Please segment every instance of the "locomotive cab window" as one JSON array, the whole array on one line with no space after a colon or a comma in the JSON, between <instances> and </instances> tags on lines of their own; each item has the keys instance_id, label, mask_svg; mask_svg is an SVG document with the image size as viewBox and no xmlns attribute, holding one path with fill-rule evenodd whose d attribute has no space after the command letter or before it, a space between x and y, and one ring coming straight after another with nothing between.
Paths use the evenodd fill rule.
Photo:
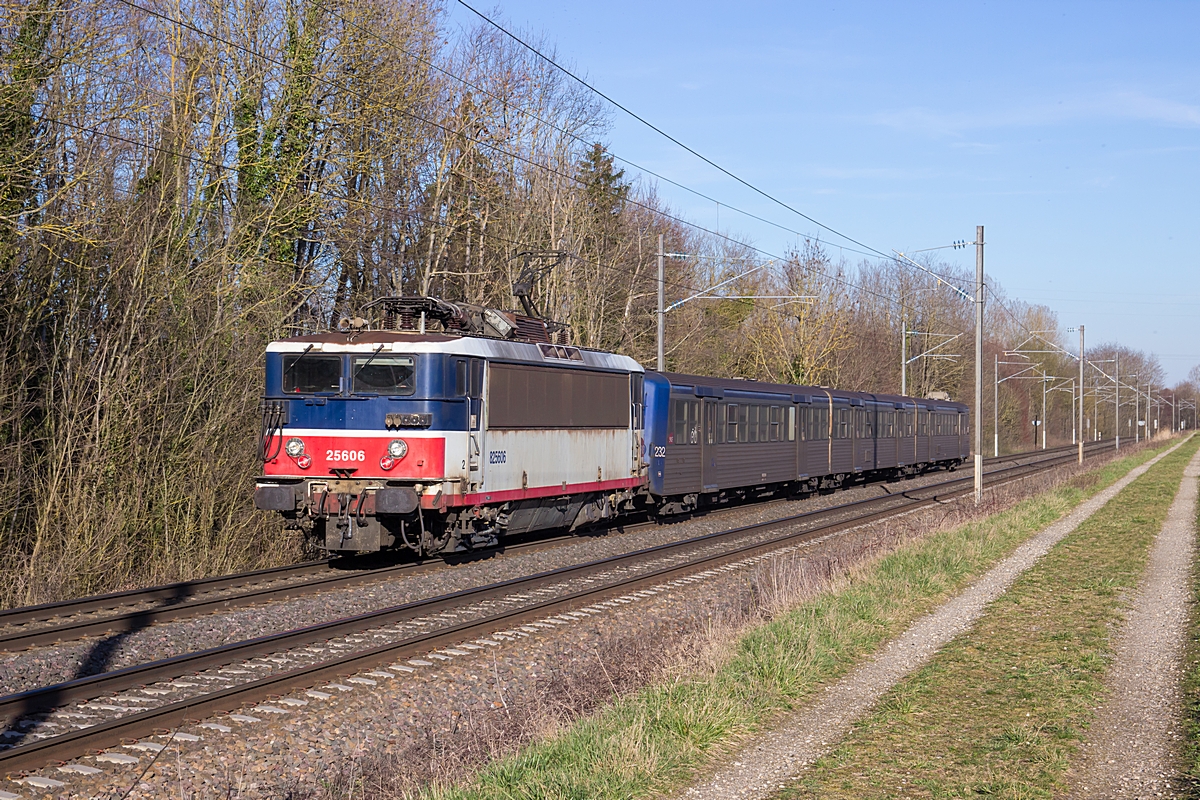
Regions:
<instances>
[{"instance_id":1,"label":"locomotive cab window","mask_svg":"<svg viewBox=\"0 0 1200 800\"><path fill-rule=\"evenodd\" d=\"M352 391L357 392L393 395L411 395L415 393L415 360L413 356L373 355L357 356L352 359L353 377ZM465 362L460 362L463 367L463 376L465 384Z\"/></svg>"},{"instance_id":2,"label":"locomotive cab window","mask_svg":"<svg viewBox=\"0 0 1200 800\"><path fill-rule=\"evenodd\" d=\"M296 355L284 355L283 360L283 392L288 393L337 393L342 391L342 360L341 356L325 355L315 355L304 353Z\"/></svg>"}]
</instances>

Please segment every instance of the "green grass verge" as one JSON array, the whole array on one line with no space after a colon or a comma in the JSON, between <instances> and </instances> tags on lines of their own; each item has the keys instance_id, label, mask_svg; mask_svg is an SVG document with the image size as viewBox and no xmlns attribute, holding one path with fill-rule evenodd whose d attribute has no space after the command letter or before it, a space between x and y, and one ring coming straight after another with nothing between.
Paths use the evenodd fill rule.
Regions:
<instances>
[{"instance_id":1,"label":"green grass verge","mask_svg":"<svg viewBox=\"0 0 1200 800\"><path fill-rule=\"evenodd\" d=\"M848 586L805 603L748 633L732 647L732 655L713 673L644 689L561 733L487 766L469 784L428 790L427 798L631 798L666 791L686 784L709 759L759 729L779 713L792 709L825 683L837 679L917 618L954 594L1032 535L1154 454L1145 451L1102 467L1088 489L1064 486L1022 502L1005 512L907 545L862 570Z\"/></svg>"},{"instance_id":2,"label":"green grass verge","mask_svg":"<svg viewBox=\"0 0 1200 800\"><path fill-rule=\"evenodd\" d=\"M780 798L873 798L914 797L953 798L976 795L1016 798L1050 797L1063 790L1066 770L1105 691L1103 680L1112 652L1112 629L1143 574L1148 553L1181 482L1184 467L1200 445L1195 439L1170 455L1125 489L1047 554L992 605L973 629L944 647L930 663L898 684L834 752L817 763L796 785L778 793Z\"/></svg>"}]
</instances>

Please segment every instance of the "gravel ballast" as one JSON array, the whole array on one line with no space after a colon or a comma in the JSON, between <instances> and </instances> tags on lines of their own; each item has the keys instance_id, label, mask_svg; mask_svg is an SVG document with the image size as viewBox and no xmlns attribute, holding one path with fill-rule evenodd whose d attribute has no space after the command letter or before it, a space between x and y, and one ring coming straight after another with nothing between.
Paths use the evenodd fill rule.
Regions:
<instances>
[{"instance_id":1,"label":"gravel ballast","mask_svg":"<svg viewBox=\"0 0 1200 800\"><path fill-rule=\"evenodd\" d=\"M392 606L733 528L829 508L848 502L916 488L948 479L946 472L938 472L895 484L873 484L807 499L756 504L625 532L617 528L602 536L586 536L541 550L526 550L441 567L385 581L329 590L317 594L160 624L129 632L0 654L0 694L9 694L271 634L365 613Z\"/></svg>"}]
</instances>

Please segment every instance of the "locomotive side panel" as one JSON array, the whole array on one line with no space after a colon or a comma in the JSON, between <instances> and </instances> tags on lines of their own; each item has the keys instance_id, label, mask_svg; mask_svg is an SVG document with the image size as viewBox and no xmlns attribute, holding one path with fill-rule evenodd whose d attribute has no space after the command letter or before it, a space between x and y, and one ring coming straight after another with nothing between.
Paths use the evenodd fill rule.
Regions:
<instances>
[{"instance_id":1,"label":"locomotive side panel","mask_svg":"<svg viewBox=\"0 0 1200 800\"><path fill-rule=\"evenodd\" d=\"M526 364L492 363L489 367L485 464L484 495L512 497L543 496L547 494L625 488L637 483L641 455L638 451L632 376L627 372L558 369Z\"/></svg>"},{"instance_id":2,"label":"locomotive side panel","mask_svg":"<svg viewBox=\"0 0 1200 800\"><path fill-rule=\"evenodd\" d=\"M633 458L635 438L630 429L528 430L489 429L485 454L486 478L470 501L488 503L582 492L608 491L633 487L640 482L637 465Z\"/></svg>"}]
</instances>

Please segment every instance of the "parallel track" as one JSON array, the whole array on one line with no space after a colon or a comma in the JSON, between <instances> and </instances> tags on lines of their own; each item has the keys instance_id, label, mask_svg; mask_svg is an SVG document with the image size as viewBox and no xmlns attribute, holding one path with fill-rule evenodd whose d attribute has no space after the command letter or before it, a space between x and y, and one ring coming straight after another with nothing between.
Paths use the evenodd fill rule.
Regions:
<instances>
[{"instance_id":1,"label":"parallel track","mask_svg":"<svg viewBox=\"0 0 1200 800\"><path fill-rule=\"evenodd\" d=\"M318 683L447 646L550 615L566 613L597 601L738 561L953 498L973 490L973 477L963 477L932 485L724 531L381 610L341 620L275 634L0 698L0 714L11 726L19 720L36 721L52 709L174 679L253 658L276 656L276 661L295 661L300 655L296 649L348 635L362 636L383 626L441 615L441 619L465 614L467 608L486 609L479 617L399 637L378 646L367 646L341 656L290 669L122 716L79 730L0 751L0 767L11 774L175 727L184 723ZM1027 464L991 471L992 486L1037 473L1074 459L1074 453L1062 453ZM770 538L747 541L756 534L789 528ZM849 517L827 521L848 511ZM514 597L524 601L512 607ZM229 674L249 671L228 669Z\"/></svg>"},{"instance_id":2,"label":"parallel track","mask_svg":"<svg viewBox=\"0 0 1200 800\"><path fill-rule=\"evenodd\" d=\"M439 557L375 568L364 568L369 559L330 559L227 576L216 577L8 610L0 612L0 652L14 651L97 635L137 631L150 625L296 597L415 573L447 563ZM494 550L470 554L476 557L554 546L566 540L578 540L578 536L562 536L508 544ZM1075 445L984 459L986 464L1055 456L1058 452L1075 451ZM165 600L165 604L123 612L115 611L121 607ZM626 531L657 526L658 522L625 524ZM741 505L707 511L711 515L746 508ZM249 590L228 595L223 592L245 586ZM305 581L296 579L319 576Z\"/></svg>"}]
</instances>

